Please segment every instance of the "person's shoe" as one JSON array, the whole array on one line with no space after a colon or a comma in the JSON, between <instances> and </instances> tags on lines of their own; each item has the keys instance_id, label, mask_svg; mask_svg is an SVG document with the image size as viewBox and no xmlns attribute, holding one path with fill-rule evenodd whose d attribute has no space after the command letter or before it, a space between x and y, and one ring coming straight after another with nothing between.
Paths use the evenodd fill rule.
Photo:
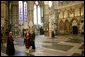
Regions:
<instances>
[{"instance_id":1,"label":"person's shoe","mask_svg":"<svg viewBox=\"0 0 85 57\"><path fill-rule=\"evenodd\" d=\"M29 53L29 49L26 49L25 52L28 53Z\"/></svg>"},{"instance_id":2,"label":"person's shoe","mask_svg":"<svg viewBox=\"0 0 85 57\"><path fill-rule=\"evenodd\" d=\"M32 49L33 53L35 50L36 49Z\"/></svg>"}]
</instances>

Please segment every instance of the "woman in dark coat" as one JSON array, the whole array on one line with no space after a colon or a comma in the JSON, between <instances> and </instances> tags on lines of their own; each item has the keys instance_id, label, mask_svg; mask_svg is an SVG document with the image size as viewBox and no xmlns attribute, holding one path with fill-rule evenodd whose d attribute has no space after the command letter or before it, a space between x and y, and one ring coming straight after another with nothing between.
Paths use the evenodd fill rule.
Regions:
<instances>
[{"instance_id":1,"label":"woman in dark coat","mask_svg":"<svg viewBox=\"0 0 85 57\"><path fill-rule=\"evenodd\" d=\"M9 35L7 41L7 46L6 53L9 55L14 55L15 51L14 44L13 40L14 42L13 37L13 36L12 32L9 32Z\"/></svg>"}]
</instances>

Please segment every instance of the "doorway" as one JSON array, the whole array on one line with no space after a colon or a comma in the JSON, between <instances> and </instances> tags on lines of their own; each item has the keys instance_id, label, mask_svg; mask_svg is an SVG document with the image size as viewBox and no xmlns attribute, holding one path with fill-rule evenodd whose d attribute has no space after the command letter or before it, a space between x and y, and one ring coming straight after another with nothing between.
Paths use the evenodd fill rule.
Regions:
<instances>
[{"instance_id":1,"label":"doorway","mask_svg":"<svg viewBox=\"0 0 85 57\"><path fill-rule=\"evenodd\" d=\"M78 34L78 27L77 26L73 26L72 29L73 34Z\"/></svg>"}]
</instances>

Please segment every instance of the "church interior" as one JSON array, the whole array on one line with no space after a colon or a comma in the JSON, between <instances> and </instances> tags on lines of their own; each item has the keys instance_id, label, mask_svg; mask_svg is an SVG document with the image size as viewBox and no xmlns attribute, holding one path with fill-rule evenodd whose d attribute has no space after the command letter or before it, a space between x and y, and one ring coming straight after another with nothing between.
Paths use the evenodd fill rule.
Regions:
<instances>
[{"instance_id":1,"label":"church interior","mask_svg":"<svg viewBox=\"0 0 85 57\"><path fill-rule=\"evenodd\" d=\"M7 44L7 40L10 30L13 34L14 44L15 50L15 54L11 56L84 56L84 1L1 1L1 32L3 36L2 35L1 41L2 39L1 48L1 56L9 56L6 53ZM24 42L24 34L27 30L35 32L35 51L30 51L26 50Z\"/></svg>"}]
</instances>

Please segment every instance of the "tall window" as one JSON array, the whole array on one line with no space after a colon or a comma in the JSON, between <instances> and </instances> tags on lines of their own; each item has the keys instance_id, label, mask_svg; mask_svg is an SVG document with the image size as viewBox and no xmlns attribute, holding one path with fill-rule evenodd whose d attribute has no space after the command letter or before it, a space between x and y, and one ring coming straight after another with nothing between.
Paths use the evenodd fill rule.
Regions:
<instances>
[{"instance_id":1,"label":"tall window","mask_svg":"<svg viewBox=\"0 0 85 57\"><path fill-rule=\"evenodd\" d=\"M19 1L19 24L21 25L25 23L26 21L27 23L27 5L26 1Z\"/></svg>"},{"instance_id":2,"label":"tall window","mask_svg":"<svg viewBox=\"0 0 85 57\"><path fill-rule=\"evenodd\" d=\"M38 6L38 25L41 25L41 17L40 6Z\"/></svg>"},{"instance_id":3,"label":"tall window","mask_svg":"<svg viewBox=\"0 0 85 57\"><path fill-rule=\"evenodd\" d=\"M23 24L23 2L21 1L19 1L19 24Z\"/></svg>"},{"instance_id":4,"label":"tall window","mask_svg":"<svg viewBox=\"0 0 85 57\"><path fill-rule=\"evenodd\" d=\"M40 7L38 3L38 1L36 1L34 5L34 25L42 25L41 20L41 12Z\"/></svg>"},{"instance_id":5,"label":"tall window","mask_svg":"<svg viewBox=\"0 0 85 57\"><path fill-rule=\"evenodd\" d=\"M36 5L34 3L34 25L37 25L37 16L36 9Z\"/></svg>"},{"instance_id":6,"label":"tall window","mask_svg":"<svg viewBox=\"0 0 85 57\"><path fill-rule=\"evenodd\" d=\"M27 22L27 3L28 2L24 1L24 22Z\"/></svg>"}]
</instances>

